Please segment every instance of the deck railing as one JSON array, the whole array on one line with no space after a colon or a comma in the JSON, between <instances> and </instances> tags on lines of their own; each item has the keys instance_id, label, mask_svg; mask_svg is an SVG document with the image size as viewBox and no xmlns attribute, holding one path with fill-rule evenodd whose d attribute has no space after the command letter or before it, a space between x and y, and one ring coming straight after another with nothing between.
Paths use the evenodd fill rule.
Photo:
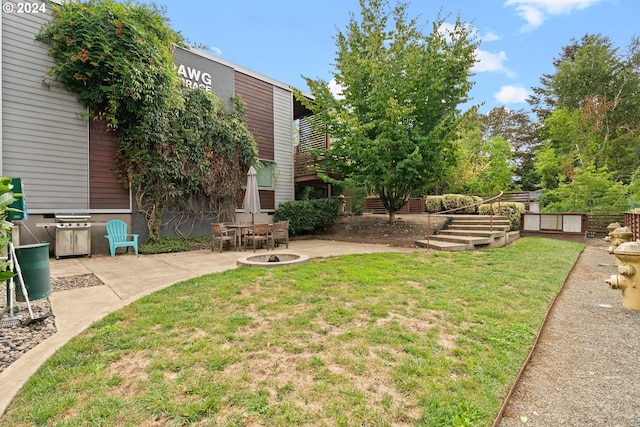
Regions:
<instances>
[{"instance_id":1,"label":"deck railing","mask_svg":"<svg viewBox=\"0 0 640 427\"><path fill-rule=\"evenodd\" d=\"M624 214L624 225L630 229L632 233L632 241L636 241L636 242L640 241L640 212L629 212Z\"/></svg>"}]
</instances>

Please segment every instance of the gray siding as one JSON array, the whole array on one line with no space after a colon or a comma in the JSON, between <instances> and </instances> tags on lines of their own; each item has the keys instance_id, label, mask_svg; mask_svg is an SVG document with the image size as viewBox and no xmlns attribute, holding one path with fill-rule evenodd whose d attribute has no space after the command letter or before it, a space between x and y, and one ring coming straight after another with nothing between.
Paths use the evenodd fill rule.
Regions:
<instances>
[{"instance_id":1,"label":"gray siding","mask_svg":"<svg viewBox=\"0 0 640 427\"><path fill-rule=\"evenodd\" d=\"M274 86L273 100L274 104L274 158L276 165L276 172L277 179L275 187L275 207L284 202L294 200L295 196L294 186L293 155L293 96L292 92Z\"/></svg>"},{"instance_id":2,"label":"gray siding","mask_svg":"<svg viewBox=\"0 0 640 427\"><path fill-rule=\"evenodd\" d=\"M76 114L85 110L76 100L74 96L56 84L47 87L43 82L47 69L53 65L52 59L47 55L47 46L34 40L42 25L51 18L52 6L47 4L47 14L30 14L2 13L2 175L22 178L29 210L34 213L45 212L85 210L89 208L88 179L88 121Z\"/></svg>"}]
</instances>

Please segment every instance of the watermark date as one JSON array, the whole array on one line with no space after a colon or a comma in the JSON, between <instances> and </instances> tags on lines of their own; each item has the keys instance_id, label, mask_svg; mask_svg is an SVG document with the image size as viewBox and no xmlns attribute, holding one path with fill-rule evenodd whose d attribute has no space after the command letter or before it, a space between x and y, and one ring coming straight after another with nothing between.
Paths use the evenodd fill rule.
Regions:
<instances>
[{"instance_id":1,"label":"watermark date","mask_svg":"<svg viewBox=\"0 0 640 427\"><path fill-rule=\"evenodd\" d=\"M2 12L10 14L10 13L21 14L42 14L46 13L46 2L19 2L17 3L4 3L2 6Z\"/></svg>"}]
</instances>

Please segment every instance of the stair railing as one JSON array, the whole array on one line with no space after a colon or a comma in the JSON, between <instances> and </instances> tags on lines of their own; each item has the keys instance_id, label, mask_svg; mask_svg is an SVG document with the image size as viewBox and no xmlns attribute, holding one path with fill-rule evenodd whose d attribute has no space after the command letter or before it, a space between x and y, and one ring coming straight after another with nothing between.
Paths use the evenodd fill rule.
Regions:
<instances>
[{"instance_id":1,"label":"stair railing","mask_svg":"<svg viewBox=\"0 0 640 427\"><path fill-rule=\"evenodd\" d=\"M440 215L453 212L464 209L483 204L490 203L490 231L493 231L493 204L496 200L498 204L498 213L502 212L501 211L501 207L502 197L504 193L502 190L499 194L491 198L467 205L462 206L457 208L446 210L434 213L433 215ZM427 248L430 244L431 228L431 217L432 213L428 212L427 235Z\"/></svg>"}]
</instances>

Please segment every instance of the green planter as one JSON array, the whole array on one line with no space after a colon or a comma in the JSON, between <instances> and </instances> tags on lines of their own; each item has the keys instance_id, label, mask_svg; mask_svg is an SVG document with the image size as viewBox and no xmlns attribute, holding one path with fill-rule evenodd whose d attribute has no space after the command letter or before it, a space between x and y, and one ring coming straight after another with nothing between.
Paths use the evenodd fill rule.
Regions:
<instances>
[{"instance_id":1,"label":"green planter","mask_svg":"<svg viewBox=\"0 0 640 427\"><path fill-rule=\"evenodd\" d=\"M51 292L51 288L49 264L49 243L34 244L15 247L16 257L20 267L27 291L27 294L30 301L41 299L50 296ZM16 284L16 301L26 302L23 294L18 277L14 278Z\"/></svg>"}]
</instances>

